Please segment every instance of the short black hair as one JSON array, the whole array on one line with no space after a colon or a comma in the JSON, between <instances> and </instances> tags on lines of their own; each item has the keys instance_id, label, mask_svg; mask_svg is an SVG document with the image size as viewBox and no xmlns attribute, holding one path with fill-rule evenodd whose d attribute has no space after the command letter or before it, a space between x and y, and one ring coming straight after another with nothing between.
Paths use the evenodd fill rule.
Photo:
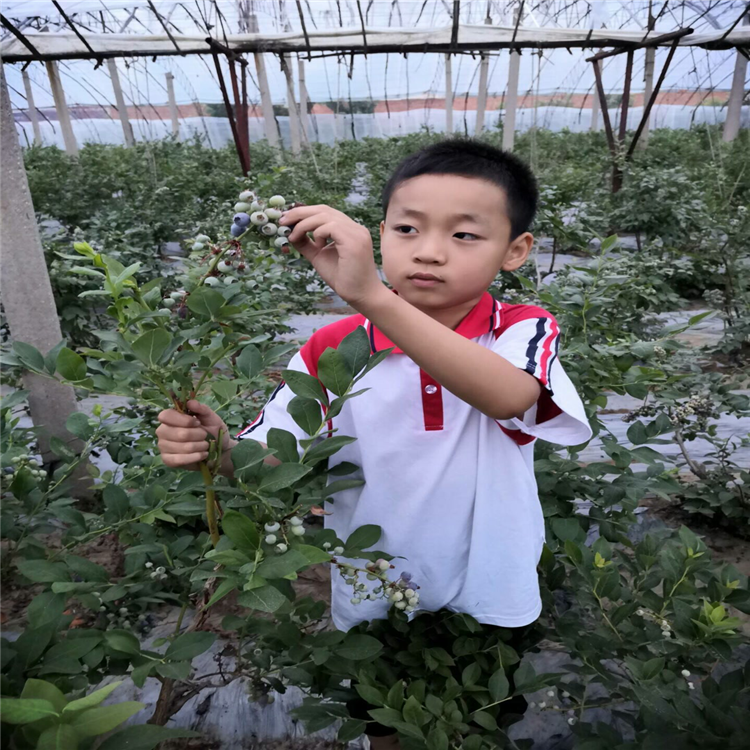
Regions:
<instances>
[{"instance_id":1,"label":"short black hair","mask_svg":"<svg viewBox=\"0 0 750 750\"><path fill-rule=\"evenodd\" d=\"M393 193L402 182L426 174L452 174L460 176L479 178L493 183L504 190L507 197L507 209L511 227L511 240L529 230L537 210L538 192L536 180L530 168L518 157L484 142L469 138L451 137L425 147L403 159L385 185L380 196L384 219Z\"/></svg>"}]
</instances>

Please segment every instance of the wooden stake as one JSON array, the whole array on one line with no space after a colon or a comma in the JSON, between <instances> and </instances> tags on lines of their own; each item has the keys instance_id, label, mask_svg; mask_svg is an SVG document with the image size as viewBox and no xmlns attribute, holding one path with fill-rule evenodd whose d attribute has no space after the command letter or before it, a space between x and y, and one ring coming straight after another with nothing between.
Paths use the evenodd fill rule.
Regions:
<instances>
[{"instance_id":1,"label":"wooden stake","mask_svg":"<svg viewBox=\"0 0 750 750\"><path fill-rule=\"evenodd\" d=\"M590 132L599 132L599 100L597 91L592 91L592 100Z\"/></svg>"},{"instance_id":2,"label":"wooden stake","mask_svg":"<svg viewBox=\"0 0 750 750\"><path fill-rule=\"evenodd\" d=\"M120 83L119 76L115 59L109 57L107 64L113 88L117 108L123 131L124 139L126 147L133 147L135 142L131 124L129 120L128 114Z\"/></svg>"},{"instance_id":3,"label":"wooden stake","mask_svg":"<svg viewBox=\"0 0 750 750\"><path fill-rule=\"evenodd\" d=\"M78 157L78 146L73 131L69 113L56 61L45 61L47 72L64 141L66 152L71 156Z\"/></svg>"},{"instance_id":4,"label":"wooden stake","mask_svg":"<svg viewBox=\"0 0 750 750\"><path fill-rule=\"evenodd\" d=\"M37 109L36 110L30 79L26 70L22 70L22 76L26 95L29 118L31 122L34 135L34 143L37 145L42 145L42 138Z\"/></svg>"},{"instance_id":5,"label":"wooden stake","mask_svg":"<svg viewBox=\"0 0 750 750\"><path fill-rule=\"evenodd\" d=\"M305 82L305 70L303 58L297 53L298 70L299 92L300 101L299 105L300 111L300 115L301 131L303 144L309 144L308 113L308 95Z\"/></svg>"}]
</instances>

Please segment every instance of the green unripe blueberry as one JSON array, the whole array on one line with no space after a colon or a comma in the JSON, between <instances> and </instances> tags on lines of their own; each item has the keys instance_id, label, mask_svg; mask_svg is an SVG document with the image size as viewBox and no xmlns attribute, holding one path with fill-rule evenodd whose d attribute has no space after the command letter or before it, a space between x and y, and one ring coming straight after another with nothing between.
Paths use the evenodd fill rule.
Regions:
<instances>
[{"instance_id":1,"label":"green unripe blueberry","mask_svg":"<svg viewBox=\"0 0 750 750\"><path fill-rule=\"evenodd\" d=\"M288 549L287 545L283 543L279 543L276 547L276 550L281 554L285 553Z\"/></svg>"},{"instance_id":2,"label":"green unripe blueberry","mask_svg":"<svg viewBox=\"0 0 750 750\"><path fill-rule=\"evenodd\" d=\"M184 292L180 291L174 291L169 295L172 300L177 301L181 301L184 296Z\"/></svg>"},{"instance_id":3,"label":"green unripe blueberry","mask_svg":"<svg viewBox=\"0 0 750 750\"><path fill-rule=\"evenodd\" d=\"M276 522L272 522L270 523L266 523L264 527L266 532L273 533L279 530L280 526L280 524Z\"/></svg>"},{"instance_id":4,"label":"green unripe blueberry","mask_svg":"<svg viewBox=\"0 0 750 750\"><path fill-rule=\"evenodd\" d=\"M275 247L280 249L284 247L289 245L289 240L285 237L276 237L273 243Z\"/></svg>"},{"instance_id":5,"label":"green unripe blueberry","mask_svg":"<svg viewBox=\"0 0 750 750\"><path fill-rule=\"evenodd\" d=\"M195 239L196 242L206 243L210 242L210 237L204 234L199 234Z\"/></svg>"},{"instance_id":6,"label":"green unripe blueberry","mask_svg":"<svg viewBox=\"0 0 750 750\"><path fill-rule=\"evenodd\" d=\"M268 199L268 205L273 207L277 207L285 205L285 198L280 195L275 195Z\"/></svg>"},{"instance_id":7,"label":"green unripe blueberry","mask_svg":"<svg viewBox=\"0 0 750 750\"><path fill-rule=\"evenodd\" d=\"M251 208L250 204L244 201L240 201L234 205L234 211L237 213L241 212L248 213Z\"/></svg>"},{"instance_id":8,"label":"green unripe blueberry","mask_svg":"<svg viewBox=\"0 0 750 750\"><path fill-rule=\"evenodd\" d=\"M335 547L332 554L339 555L343 554L344 550L344 548L339 546L337 547Z\"/></svg>"},{"instance_id":9,"label":"green unripe blueberry","mask_svg":"<svg viewBox=\"0 0 750 750\"><path fill-rule=\"evenodd\" d=\"M168 297L168 298L163 299L162 304L164 308L170 309L174 307L176 303L177 302L173 299Z\"/></svg>"},{"instance_id":10,"label":"green unripe blueberry","mask_svg":"<svg viewBox=\"0 0 750 750\"><path fill-rule=\"evenodd\" d=\"M369 581L377 580L377 576L370 573L368 573L366 577Z\"/></svg>"},{"instance_id":11,"label":"green unripe blueberry","mask_svg":"<svg viewBox=\"0 0 750 750\"><path fill-rule=\"evenodd\" d=\"M254 192L250 190L243 190L239 195L239 200L243 202L250 202L255 200L256 196Z\"/></svg>"},{"instance_id":12,"label":"green unripe blueberry","mask_svg":"<svg viewBox=\"0 0 750 750\"><path fill-rule=\"evenodd\" d=\"M358 605L360 604L362 600L358 597L354 597L349 601L354 605Z\"/></svg>"},{"instance_id":13,"label":"green unripe blueberry","mask_svg":"<svg viewBox=\"0 0 750 750\"><path fill-rule=\"evenodd\" d=\"M261 227L268 224L268 218L266 214L262 211L255 211L250 217L251 223L255 226Z\"/></svg>"},{"instance_id":14,"label":"green unripe blueberry","mask_svg":"<svg viewBox=\"0 0 750 750\"><path fill-rule=\"evenodd\" d=\"M236 277L232 276L228 276L223 279L223 284L228 285L235 283L237 281Z\"/></svg>"},{"instance_id":15,"label":"green unripe blueberry","mask_svg":"<svg viewBox=\"0 0 750 750\"><path fill-rule=\"evenodd\" d=\"M397 601L394 606L398 609L401 610L405 610L407 606L405 602L401 601Z\"/></svg>"},{"instance_id":16,"label":"green unripe blueberry","mask_svg":"<svg viewBox=\"0 0 750 750\"><path fill-rule=\"evenodd\" d=\"M260 230L263 235L271 237L276 236L277 229L277 225L271 222L269 222L262 225Z\"/></svg>"},{"instance_id":17,"label":"green unripe blueberry","mask_svg":"<svg viewBox=\"0 0 750 750\"><path fill-rule=\"evenodd\" d=\"M292 230L289 226L279 226L277 230L277 236L280 237L288 237Z\"/></svg>"},{"instance_id":18,"label":"green unripe blueberry","mask_svg":"<svg viewBox=\"0 0 750 750\"><path fill-rule=\"evenodd\" d=\"M193 252L198 252L202 251L205 247L205 245L201 242L195 242L192 247Z\"/></svg>"},{"instance_id":19,"label":"green unripe blueberry","mask_svg":"<svg viewBox=\"0 0 750 750\"><path fill-rule=\"evenodd\" d=\"M264 207L262 203L256 200L255 200L250 203L252 212L263 211Z\"/></svg>"},{"instance_id":20,"label":"green unripe blueberry","mask_svg":"<svg viewBox=\"0 0 750 750\"><path fill-rule=\"evenodd\" d=\"M275 221L282 217L282 211L276 208L266 208L265 212L269 219Z\"/></svg>"},{"instance_id":21,"label":"green unripe blueberry","mask_svg":"<svg viewBox=\"0 0 750 750\"><path fill-rule=\"evenodd\" d=\"M389 569L391 564L387 561L383 559L379 559L377 562L378 567L379 566L380 570L385 571Z\"/></svg>"},{"instance_id":22,"label":"green unripe blueberry","mask_svg":"<svg viewBox=\"0 0 750 750\"><path fill-rule=\"evenodd\" d=\"M330 542L327 542L323 543L322 547L327 550L332 546Z\"/></svg>"},{"instance_id":23,"label":"green unripe blueberry","mask_svg":"<svg viewBox=\"0 0 750 750\"><path fill-rule=\"evenodd\" d=\"M404 598L404 596L402 592L398 591L397 591L390 597L392 601L397 602L401 602Z\"/></svg>"},{"instance_id":24,"label":"green unripe blueberry","mask_svg":"<svg viewBox=\"0 0 750 750\"><path fill-rule=\"evenodd\" d=\"M225 273L232 270L232 265L222 260L222 261L219 262L217 266L217 270L223 273Z\"/></svg>"},{"instance_id":25,"label":"green unripe blueberry","mask_svg":"<svg viewBox=\"0 0 750 750\"><path fill-rule=\"evenodd\" d=\"M293 526L291 529L291 533L297 536L301 536L305 534L305 530L304 527L300 526Z\"/></svg>"},{"instance_id":26,"label":"green unripe blueberry","mask_svg":"<svg viewBox=\"0 0 750 750\"><path fill-rule=\"evenodd\" d=\"M414 607L410 605L408 605L404 608L404 612L409 613L410 613L414 611Z\"/></svg>"},{"instance_id":27,"label":"green unripe blueberry","mask_svg":"<svg viewBox=\"0 0 750 750\"><path fill-rule=\"evenodd\" d=\"M302 526L303 524L303 520L299 517L294 516L290 520L290 524L293 526Z\"/></svg>"},{"instance_id":28,"label":"green unripe blueberry","mask_svg":"<svg viewBox=\"0 0 750 750\"><path fill-rule=\"evenodd\" d=\"M265 542L270 545L272 545L276 543L277 542L277 538L274 534L270 534L265 537Z\"/></svg>"},{"instance_id":29,"label":"green unripe blueberry","mask_svg":"<svg viewBox=\"0 0 750 750\"><path fill-rule=\"evenodd\" d=\"M219 279L217 277L213 277L209 276L204 280L204 284L213 287L218 285L221 283Z\"/></svg>"}]
</instances>

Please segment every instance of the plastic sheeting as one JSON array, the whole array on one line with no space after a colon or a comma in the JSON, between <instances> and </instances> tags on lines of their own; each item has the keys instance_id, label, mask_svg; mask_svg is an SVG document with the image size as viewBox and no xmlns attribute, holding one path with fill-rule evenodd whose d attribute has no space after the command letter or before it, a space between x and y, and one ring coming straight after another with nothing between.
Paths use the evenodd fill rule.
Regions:
<instances>
[{"instance_id":1,"label":"plastic sheeting","mask_svg":"<svg viewBox=\"0 0 750 750\"><path fill-rule=\"evenodd\" d=\"M308 122L309 139L331 145L336 141L356 138L397 136L417 132L427 127L436 132L445 132L445 111L438 109L414 109L403 112L348 115L309 115ZM554 131L568 130L578 132L590 130L592 110L566 107L542 106L538 108L521 108L517 110L516 130L523 132L535 126ZM671 105L656 105L651 109L650 128L689 129L692 125L723 123L726 118L726 108L710 106L691 107ZM180 119L180 139L185 140L199 135L210 147L219 148L233 141L228 118L195 117ZM123 144L124 139L120 121L104 119L76 119L71 122L79 145L87 142ZM136 140L154 140L171 136L171 120L130 119ZM473 134L475 130L476 111L454 111L454 132ZM59 123L39 122L44 144L65 148ZM34 140L31 122L17 122L16 126L22 146L27 146ZM251 118L249 122L250 140L257 141L265 137L263 118ZM278 121L284 146L291 147L289 117L279 116ZM504 115L504 109L485 113L485 129L494 129ZM628 130L636 129L642 115L643 107L630 107L628 114ZM750 127L750 106L743 106L741 116L741 127ZM619 114L619 110L610 112L614 129L618 128ZM600 114L599 127L604 129Z\"/></svg>"}]
</instances>

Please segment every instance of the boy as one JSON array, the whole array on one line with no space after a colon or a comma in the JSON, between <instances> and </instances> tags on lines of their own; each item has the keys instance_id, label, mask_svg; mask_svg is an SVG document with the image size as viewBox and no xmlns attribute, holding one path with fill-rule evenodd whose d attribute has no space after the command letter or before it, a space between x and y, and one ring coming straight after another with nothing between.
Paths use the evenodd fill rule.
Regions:
<instances>
[{"instance_id":1,"label":"boy","mask_svg":"<svg viewBox=\"0 0 750 750\"><path fill-rule=\"evenodd\" d=\"M377 273L369 230L328 206L302 206L287 211L279 223L294 227L288 239L349 305L360 313L318 329L288 365L316 377L318 357L361 324L367 332L373 352L396 347L359 385L371 390L349 401L332 421L339 434L358 438L329 459L330 468L347 460L362 468L354 476L364 479L366 485L337 493L324 524L343 539L356 527L374 523L384 530L377 548L407 558L394 560L394 579L406 570L420 587L418 610L467 612L484 624L518 629L536 621L542 609L536 570L546 533L533 472L533 441L537 436L559 445L578 445L592 436L584 409L558 358L559 329L553 316L539 307L500 304L486 291L501 269L512 271L524 265L534 242L529 230L539 200L534 176L520 160L483 142L447 138L403 159L383 190L380 232L383 269L393 291L384 286ZM216 435L223 422L209 408L191 401L195 418L167 410L160 414L159 445L166 466L192 466L207 455L206 431ZM332 615L335 626L344 631L365 620L385 617L387 604L381 600L351 604L352 590L339 576L332 576ZM306 437L285 409L294 395L282 382L254 422L236 437L263 440L272 426ZM231 473L229 451L236 441L226 440L223 472Z\"/></svg>"}]
</instances>

